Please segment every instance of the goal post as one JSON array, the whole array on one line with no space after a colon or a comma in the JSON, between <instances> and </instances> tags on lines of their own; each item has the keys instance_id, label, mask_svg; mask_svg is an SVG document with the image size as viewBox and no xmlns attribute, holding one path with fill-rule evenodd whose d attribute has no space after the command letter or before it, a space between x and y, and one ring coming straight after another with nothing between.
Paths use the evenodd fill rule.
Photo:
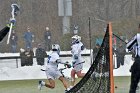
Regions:
<instances>
[{"instance_id":1,"label":"goal post","mask_svg":"<svg viewBox=\"0 0 140 93\"><path fill-rule=\"evenodd\" d=\"M112 38L112 23L110 21L108 25L109 25L109 54L110 58L109 56L110 60L109 58L110 62L109 60L110 64L110 71L109 69L110 73L110 93L114 93L114 83L113 70L113 51Z\"/></svg>"}]
</instances>

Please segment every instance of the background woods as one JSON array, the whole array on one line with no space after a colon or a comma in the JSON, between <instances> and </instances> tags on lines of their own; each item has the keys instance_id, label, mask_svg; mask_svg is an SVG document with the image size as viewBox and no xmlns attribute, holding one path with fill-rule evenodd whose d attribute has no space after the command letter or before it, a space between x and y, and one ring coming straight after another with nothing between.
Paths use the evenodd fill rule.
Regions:
<instances>
[{"instance_id":1,"label":"background woods","mask_svg":"<svg viewBox=\"0 0 140 93\"><path fill-rule=\"evenodd\" d=\"M71 37L73 34L73 27L75 24L79 26L78 30L80 30L78 34L82 37L82 41L83 41L87 48L89 48L89 41L90 43L89 34L89 22L88 18L90 17L91 26L91 40L93 47L95 44L95 39L99 37L103 37L104 35L104 28L106 27L106 23L98 20L97 19L108 21L112 21L113 25L113 32L119 36L125 36L129 39L135 34L137 33L138 24L140 23L140 0L72 0L72 15L70 18L70 28L66 28L68 29L70 33L63 35L62 32L62 16L58 16L58 0L0 0L1 1L0 6L0 29L1 29L8 23L9 19L11 16L11 5L12 3L16 3L20 5L20 11L17 17L16 16L17 24L16 22L15 32L17 33L18 37L18 51L22 46L24 49L24 44L23 33L28 30L27 29L28 25L30 27L35 36L34 40L33 47L36 47L38 43L43 43L44 41L43 34L47 25L50 29L52 34L52 43L59 43L62 48L62 50L68 50L70 49L69 45L71 41ZM9 45L6 44L7 37L6 37L3 42L0 43L0 52L10 51L9 50ZM126 35L128 32L127 37Z\"/></svg>"}]
</instances>

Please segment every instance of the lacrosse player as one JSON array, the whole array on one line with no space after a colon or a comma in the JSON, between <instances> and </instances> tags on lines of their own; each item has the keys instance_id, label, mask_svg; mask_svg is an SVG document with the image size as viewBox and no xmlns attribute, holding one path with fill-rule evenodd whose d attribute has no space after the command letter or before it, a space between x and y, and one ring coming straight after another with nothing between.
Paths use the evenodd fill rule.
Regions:
<instances>
[{"instance_id":1,"label":"lacrosse player","mask_svg":"<svg viewBox=\"0 0 140 93\"><path fill-rule=\"evenodd\" d=\"M82 42L81 41L81 37L77 35L74 35L72 38L72 43L71 50L72 56L73 62L72 60L73 68L71 72L71 79L72 77L71 86L70 85L71 89L74 85L75 81L75 76L77 73L78 78L80 78L84 77L85 73L83 73L81 72L83 68L83 65L84 61L82 60L81 53L84 49L84 46Z\"/></svg>"},{"instance_id":2,"label":"lacrosse player","mask_svg":"<svg viewBox=\"0 0 140 93\"><path fill-rule=\"evenodd\" d=\"M46 73L47 78L49 82L50 83L47 83L43 81L39 81L39 86L38 87L40 90L42 86L45 86L52 89L55 88L55 81L53 80L58 79L63 83L63 84L66 89L65 91L68 91L69 90L68 86L69 88L68 84L65 79L61 73L58 68L58 64L60 63L61 64L68 64L63 62L62 62L59 57L58 50L59 52L59 48L58 45L54 44L52 46L52 53L49 55L48 60L47 67L45 71Z\"/></svg>"}]
</instances>

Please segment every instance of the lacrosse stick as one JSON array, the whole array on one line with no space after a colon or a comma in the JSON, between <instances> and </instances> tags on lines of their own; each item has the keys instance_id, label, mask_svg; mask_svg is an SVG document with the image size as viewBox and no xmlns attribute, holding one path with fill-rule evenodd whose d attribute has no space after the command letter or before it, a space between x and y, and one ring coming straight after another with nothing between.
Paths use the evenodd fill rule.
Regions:
<instances>
[{"instance_id":1,"label":"lacrosse stick","mask_svg":"<svg viewBox=\"0 0 140 93\"><path fill-rule=\"evenodd\" d=\"M70 81L71 81L71 78L66 76L65 76L63 71L68 68L71 68L71 65L67 63L63 65L66 66L64 68L60 68L59 70L63 77ZM42 71L48 71L45 69L39 69Z\"/></svg>"},{"instance_id":2,"label":"lacrosse stick","mask_svg":"<svg viewBox=\"0 0 140 93\"><path fill-rule=\"evenodd\" d=\"M75 64L77 63L73 62L73 65L71 66L76 67L74 66L79 65L85 63L85 61Z\"/></svg>"},{"instance_id":3,"label":"lacrosse stick","mask_svg":"<svg viewBox=\"0 0 140 93\"><path fill-rule=\"evenodd\" d=\"M10 37L11 35L12 29L16 22L15 17L16 16L18 11L19 11L19 6L17 4L13 4L11 5L12 11L11 13L12 17L10 19L10 27L7 41L7 44L9 44Z\"/></svg>"},{"instance_id":4,"label":"lacrosse stick","mask_svg":"<svg viewBox=\"0 0 140 93\"><path fill-rule=\"evenodd\" d=\"M71 68L72 67L70 63L69 65L69 62L66 62L61 64L64 64L64 68L60 68L59 71L63 73L63 69L64 70L68 68ZM42 71L47 71L44 69L39 69Z\"/></svg>"}]
</instances>

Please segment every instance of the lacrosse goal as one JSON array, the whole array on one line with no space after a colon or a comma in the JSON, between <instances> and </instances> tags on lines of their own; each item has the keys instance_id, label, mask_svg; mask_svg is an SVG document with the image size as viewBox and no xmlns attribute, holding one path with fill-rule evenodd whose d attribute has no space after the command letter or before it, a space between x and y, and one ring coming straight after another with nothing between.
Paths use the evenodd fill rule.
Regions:
<instances>
[{"instance_id":1,"label":"lacrosse goal","mask_svg":"<svg viewBox=\"0 0 140 93\"><path fill-rule=\"evenodd\" d=\"M110 22L107 26L106 31L102 44L94 61L93 62L93 63L86 74L81 80L79 83L78 83L69 91L66 93L114 93L114 86L113 69L113 65L112 58L113 60L112 49L112 27Z\"/></svg>"}]
</instances>

